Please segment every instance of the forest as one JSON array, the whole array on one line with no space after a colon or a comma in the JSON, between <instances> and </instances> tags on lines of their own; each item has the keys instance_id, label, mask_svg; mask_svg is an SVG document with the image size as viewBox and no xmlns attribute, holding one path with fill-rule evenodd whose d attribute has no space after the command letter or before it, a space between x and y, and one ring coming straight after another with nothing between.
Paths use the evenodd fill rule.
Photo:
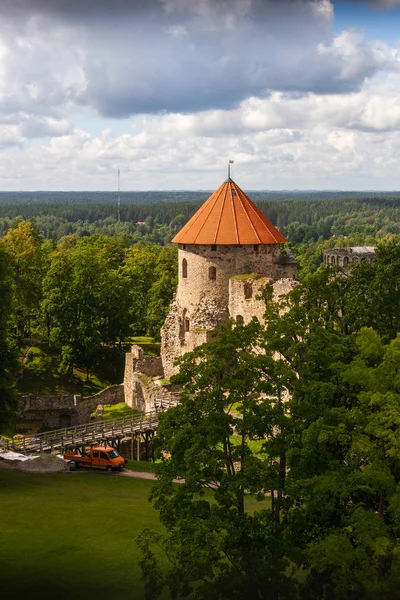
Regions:
<instances>
[{"instance_id":1,"label":"forest","mask_svg":"<svg viewBox=\"0 0 400 600\"><path fill-rule=\"evenodd\" d=\"M154 448L159 479L151 496L165 530L145 530L138 539L147 598L153 600L168 590L173 598L213 599L241 598L387 600L398 597L400 566L398 548L400 525L399 400L400 263L399 204L397 199L340 199L265 201L265 212L290 238L286 246L299 260L299 285L278 303L271 301L271 290L266 290L265 324L224 324L212 341L181 358L180 371L172 382L184 387L179 405L161 416ZM4 216L0 245L0 428L12 415L16 405L18 379L27 357L23 348L39 343L54 352L56 369L72 381L79 368L90 381L95 371L123 360L126 340L147 333L157 338L177 285L177 249L168 242L195 209L195 205L184 202L174 205L164 203L124 207L134 215L131 222L104 216L109 204L48 204L48 214L26 214L18 204L15 215ZM377 245L375 262L356 265L347 274L321 263L324 247L354 245ZM65 235L56 232L61 221L74 228ZM184 478L186 485L172 485L177 478ZM139 213L145 222L138 226Z\"/></svg>"},{"instance_id":2,"label":"forest","mask_svg":"<svg viewBox=\"0 0 400 600\"><path fill-rule=\"evenodd\" d=\"M172 381L182 386L180 403L163 414L155 441L158 480L151 497L166 531L146 529L139 539L147 599L155 600L168 590L173 599L218 600L251 598L285 600L392 600L399 597L400 467L400 302L400 242L393 239L378 245L374 264L357 265L346 275L322 264L280 302L271 302L272 289L266 294L265 324L254 320L245 326L227 321L210 342L181 357L179 372ZM185 485L172 485L177 477L185 477Z\"/></svg>"},{"instance_id":3,"label":"forest","mask_svg":"<svg viewBox=\"0 0 400 600\"><path fill-rule=\"evenodd\" d=\"M121 197L120 221L116 202L106 195L94 194L89 202L86 198L80 202L72 196L61 193L35 198L23 196L23 202L13 202L8 195L0 203L0 236L4 236L19 220L35 219L35 225L45 240L58 239L74 233L81 237L97 233L112 236L124 235L130 244L138 242L164 245L169 243L174 235L208 197L207 193L197 192L149 193L145 203L142 193L128 198ZM340 194L322 193L318 198L316 194L299 194L294 197L283 194L278 198L276 194L271 198L264 192L254 192L251 196L265 215L286 235L292 244L298 245L304 242L316 242L339 236L350 236L362 242L368 237L381 238L388 234L400 234L400 197L393 195L370 196L360 194L344 197Z\"/></svg>"}]
</instances>

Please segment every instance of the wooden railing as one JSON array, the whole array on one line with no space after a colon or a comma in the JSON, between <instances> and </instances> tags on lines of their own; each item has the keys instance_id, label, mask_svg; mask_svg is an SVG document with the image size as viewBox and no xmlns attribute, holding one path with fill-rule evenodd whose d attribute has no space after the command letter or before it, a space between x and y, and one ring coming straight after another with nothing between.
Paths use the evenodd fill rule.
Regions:
<instances>
[{"instance_id":1,"label":"wooden railing","mask_svg":"<svg viewBox=\"0 0 400 600\"><path fill-rule=\"evenodd\" d=\"M49 452L75 446L93 444L103 441L114 439L127 439L150 431L155 432L158 426L158 413L167 410L178 403L178 395L172 392L170 398L155 399L154 410L150 412L137 415L123 417L111 420L97 421L78 426L54 430L43 433L15 436L11 440L0 437L0 449L11 450L28 454L42 452Z\"/></svg>"},{"instance_id":2,"label":"wooden railing","mask_svg":"<svg viewBox=\"0 0 400 600\"><path fill-rule=\"evenodd\" d=\"M65 448L71 446L85 445L115 438L123 439L148 431L156 431L158 424L158 411L145 414L111 420L99 421L79 426L60 429L33 435L26 435L16 436L11 440L4 439L0 440L0 444L3 449L26 453L42 452L46 452Z\"/></svg>"}]
</instances>

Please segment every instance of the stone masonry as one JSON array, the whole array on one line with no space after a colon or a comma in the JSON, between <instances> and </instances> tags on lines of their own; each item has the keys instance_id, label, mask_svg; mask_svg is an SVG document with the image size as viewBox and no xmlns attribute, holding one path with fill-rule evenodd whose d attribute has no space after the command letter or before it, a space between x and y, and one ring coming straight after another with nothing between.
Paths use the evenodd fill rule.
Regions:
<instances>
[{"instance_id":1,"label":"stone masonry","mask_svg":"<svg viewBox=\"0 0 400 600\"><path fill-rule=\"evenodd\" d=\"M124 386L121 384L112 386L91 397L83 397L79 395L30 395L22 396L19 401L18 414L22 419L42 421L44 427L60 428L84 424L90 421L90 416L99 404L104 405L124 403Z\"/></svg>"},{"instance_id":2,"label":"stone masonry","mask_svg":"<svg viewBox=\"0 0 400 600\"><path fill-rule=\"evenodd\" d=\"M145 356L141 347L134 345L131 348L131 352L126 354L124 382L124 390L125 402L131 407L144 412L148 412L161 409L176 403L178 398L178 387L162 382L163 369L160 357Z\"/></svg>"},{"instance_id":3,"label":"stone masonry","mask_svg":"<svg viewBox=\"0 0 400 600\"><path fill-rule=\"evenodd\" d=\"M292 257L281 253L279 244L251 245L196 245L179 244L178 258L179 264L179 280L177 292L161 332L162 345L161 356L165 377L169 377L176 372L175 361L185 353L208 341L219 325L230 318L247 324L254 315L262 322L265 307L265 303L262 297L263 290L268 283L274 284L274 297L289 291L296 285L297 263Z\"/></svg>"}]
</instances>

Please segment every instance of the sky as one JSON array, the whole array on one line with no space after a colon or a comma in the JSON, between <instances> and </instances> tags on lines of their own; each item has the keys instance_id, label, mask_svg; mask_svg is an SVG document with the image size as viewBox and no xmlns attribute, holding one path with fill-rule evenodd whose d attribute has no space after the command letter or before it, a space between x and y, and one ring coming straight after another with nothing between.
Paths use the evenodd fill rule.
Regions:
<instances>
[{"instance_id":1,"label":"sky","mask_svg":"<svg viewBox=\"0 0 400 600\"><path fill-rule=\"evenodd\" d=\"M400 0L157 0L0 0L0 190L116 190L118 168L121 173L121 190L144 190L215 189L226 177L228 159L234 160L232 176L243 189L400 190Z\"/></svg>"}]
</instances>

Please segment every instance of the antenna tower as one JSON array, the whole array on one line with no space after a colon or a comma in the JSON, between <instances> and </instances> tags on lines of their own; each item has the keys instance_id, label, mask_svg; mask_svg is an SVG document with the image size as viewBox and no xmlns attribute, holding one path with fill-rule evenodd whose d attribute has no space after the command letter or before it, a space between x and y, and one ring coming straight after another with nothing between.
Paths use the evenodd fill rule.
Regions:
<instances>
[{"instance_id":1,"label":"antenna tower","mask_svg":"<svg viewBox=\"0 0 400 600\"><path fill-rule=\"evenodd\" d=\"M121 204L120 199L120 169L118 169L118 194L117 198L118 208L118 222L120 222L120 208Z\"/></svg>"}]
</instances>

